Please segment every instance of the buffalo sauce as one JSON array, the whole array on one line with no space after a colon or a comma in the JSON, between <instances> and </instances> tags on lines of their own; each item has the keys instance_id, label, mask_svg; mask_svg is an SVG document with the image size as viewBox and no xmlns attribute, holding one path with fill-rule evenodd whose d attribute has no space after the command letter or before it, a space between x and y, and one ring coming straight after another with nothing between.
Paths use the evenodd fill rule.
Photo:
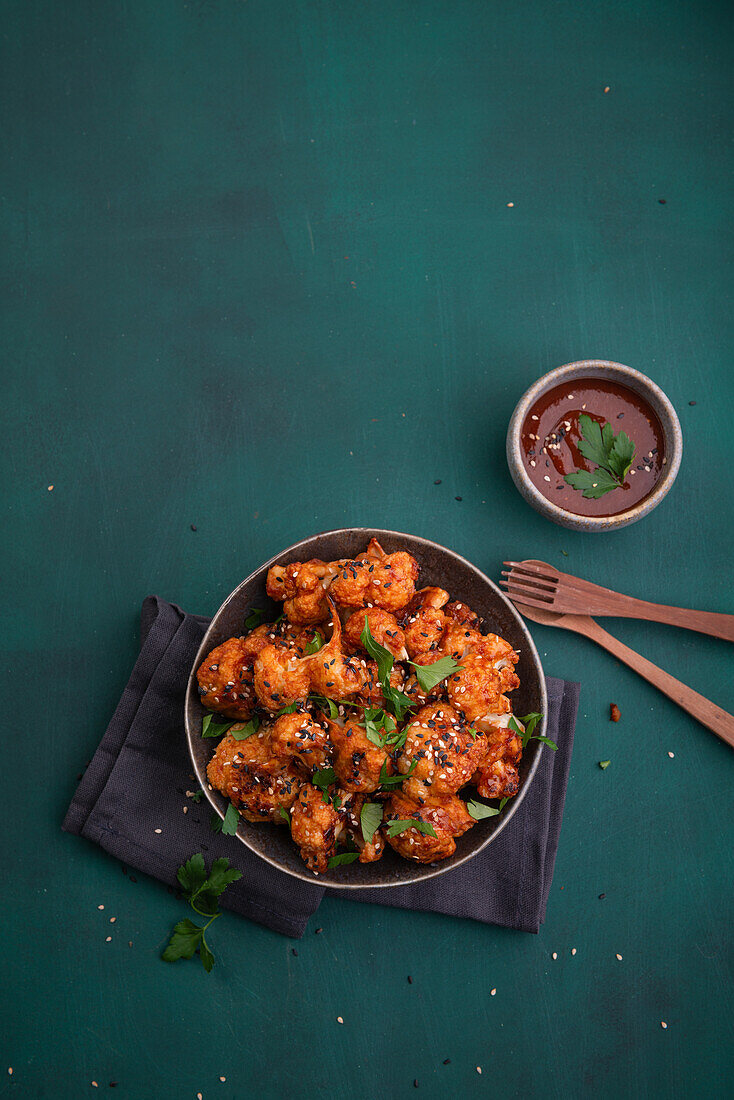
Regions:
<instances>
[{"instance_id":1,"label":"buffalo sauce","mask_svg":"<svg viewBox=\"0 0 734 1100\"><path fill-rule=\"evenodd\" d=\"M561 384L542 394L529 410L522 428L521 442L526 472L535 486L549 501L574 514L595 517L609 517L628 511L646 498L659 480L666 462L663 432L658 419L650 406L641 396L624 386L606 379L589 377ZM575 470L595 471L596 463L584 457L578 447L581 437L579 417L584 413L600 424L609 423L615 435L623 430L636 446L632 465L622 485L596 499L584 497L581 490L574 490L563 478Z\"/></svg>"}]
</instances>

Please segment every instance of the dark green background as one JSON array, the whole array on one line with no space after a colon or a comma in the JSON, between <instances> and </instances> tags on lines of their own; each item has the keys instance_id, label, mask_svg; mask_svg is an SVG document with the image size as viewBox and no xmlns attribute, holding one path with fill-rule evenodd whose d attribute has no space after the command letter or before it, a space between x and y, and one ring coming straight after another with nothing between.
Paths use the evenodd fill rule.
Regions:
<instances>
[{"instance_id":1,"label":"dark green background","mask_svg":"<svg viewBox=\"0 0 734 1100\"><path fill-rule=\"evenodd\" d=\"M450 919L327 899L293 957L289 940L227 914L211 931L218 962L210 977L195 962L166 966L157 956L183 906L154 880L129 883L114 860L59 828L77 776L97 745L136 655L138 604L152 591L206 614L258 563L306 534L347 524L400 528L447 544L496 577L503 557L542 557L597 581L654 600L732 612L732 377L730 77L734 64L729 5L711 2L351 2L15 0L2 6L3 446L4 889L2 972L5 1007L0 1095L76 1098L118 1080L117 1096L161 1098L391 1096L460 1096L724 1096L731 1069L732 751L642 681L586 641L539 628L534 632L548 673L584 681L576 744L547 923L537 937ZM675 491L640 525L600 537L566 532L535 515L513 489L503 456L506 423L521 392L546 369L582 357L614 358L651 374L678 407L686 445ZM728 709L734 709L732 647L689 633L628 621L609 624L625 641ZM610 701L623 711L618 726L607 720Z\"/></svg>"}]
</instances>

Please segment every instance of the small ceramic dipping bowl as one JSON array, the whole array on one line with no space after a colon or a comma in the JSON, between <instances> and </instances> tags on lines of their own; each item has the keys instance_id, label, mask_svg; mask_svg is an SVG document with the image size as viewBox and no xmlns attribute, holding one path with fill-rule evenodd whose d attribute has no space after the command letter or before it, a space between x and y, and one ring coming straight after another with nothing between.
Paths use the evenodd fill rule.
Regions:
<instances>
[{"instance_id":1,"label":"small ceramic dipping bowl","mask_svg":"<svg viewBox=\"0 0 734 1100\"><path fill-rule=\"evenodd\" d=\"M604 360L584 360L570 363L555 369L537 380L525 393L517 404L509 424L506 443L507 460L514 483L527 502L545 517L564 527L578 531L595 532L615 530L636 522L655 508L669 492L678 473L682 455L682 433L675 409L663 391L647 376L623 364ZM544 394L560 385L588 378L598 378L625 387L638 395L651 407L661 426L664 444L665 466L651 492L630 509L611 516L585 516L576 514L550 501L531 481L526 468L522 445L523 427L531 409Z\"/></svg>"}]
</instances>

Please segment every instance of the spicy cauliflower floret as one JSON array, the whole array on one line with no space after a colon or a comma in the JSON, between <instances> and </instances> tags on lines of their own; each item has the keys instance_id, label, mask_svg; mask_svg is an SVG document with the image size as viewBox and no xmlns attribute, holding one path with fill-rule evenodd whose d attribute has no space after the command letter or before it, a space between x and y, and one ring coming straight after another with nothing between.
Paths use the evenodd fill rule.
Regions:
<instances>
[{"instance_id":1,"label":"spicy cauliflower floret","mask_svg":"<svg viewBox=\"0 0 734 1100\"><path fill-rule=\"evenodd\" d=\"M343 818L330 802L324 801L321 792L307 782L300 789L291 812L291 835L300 850L303 859L311 870L324 873L328 868L328 860L336 851L337 842L345 827Z\"/></svg>"},{"instance_id":2,"label":"spicy cauliflower floret","mask_svg":"<svg viewBox=\"0 0 734 1100\"><path fill-rule=\"evenodd\" d=\"M266 587L268 595L273 599L284 602L284 612L289 621L296 625L312 625L320 623L328 617L329 609L325 599L325 591L333 577L336 565L315 559L305 562L292 563L286 566L272 566L268 572Z\"/></svg>"},{"instance_id":3,"label":"spicy cauliflower floret","mask_svg":"<svg viewBox=\"0 0 734 1100\"><path fill-rule=\"evenodd\" d=\"M503 693L518 686L519 680L513 668L519 656L508 642L494 634L489 634L467 651L461 659L461 668L451 675L447 682L447 691L450 702L464 713L471 722L489 715L497 715L510 712L510 702Z\"/></svg>"},{"instance_id":4,"label":"spicy cauliflower floret","mask_svg":"<svg viewBox=\"0 0 734 1100\"><path fill-rule=\"evenodd\" d=\"M274 752L284 758L295 757L306 767L312 770L328 767L331 763L332 747L326 730L314 720L307 711L297 711L280 716L270 729L270 743Z\"/></svg>"},{"instance_id":5,"label":"spicy cauliflower floret","mask_svg":"<svg viewBox=\"0 0 734 1100\"><path fill-rule=\"evenodd\" d=\"M240 741L230 733L223 738L207 768L207 776L213 787L225 795L249 822L269 821L281 822L280 806L287 810L293 804L303 780L291 762L274 752L266 730Z\"/></svg>"},{"instance_id":6,"label":"spicy cauliflower floret","mask_svg":"<svg viewBox=\"0 0 734 1100\"><path fill-rule=\"evenodd\" d=\"M354 792L371 793L379 786L381 769L386 766L386 775L392 775L394 770L391 757L386 749L374 744L367 738L364 725L350 715L343 726L333 721L328 721L330 739L334 749L333 767L340 786L345 790Z\"/></svg>"},{"instance_id":7,"label":"spicy cauliflower floret","mask_svg":"<svg viewBox=\"0 0 734 1100\"><path fill-rule=\"evenodd\" d=\"M443 589L436 587L425 587L417 592L403 614L402 623L405 634L405 642L408 653L411 658L438 645L442 637L446 620L442 608L449 598L449 594Z\"/></svg>"},{"instance_id":8,"label":"spicy cauliflower floret","mask_svg":"<svg viewBox=\"0 0 734 1100\"><path fill-rule=\"evenodd\" d=\"M469 781L486 755L487 746L485 737L476 734L451 706L440 704L423 707L405 728L406 741L397 758L397 772L411 777L404 781L402 788L406 796L422 803L431 798L455 793Z\"/></svg>"},{"instance_id":9,"label":"spicy cauliflower floret","mask_svg":"<svg viewBox=\"0 0 734 1100\"><path fill-rule=\"evenodd\" d=\"M230 638L210 652L196 672L201 702L208 709L230 718L244 720L250 717L256 702L253 686L252 657L248 651L246 638Z\"/></svg>"},{"instance_id":10,"label":"spicy cauliflower floret","mask_svg":"<svg viewBox=\"0 0 734 1100\"><path fill-rule=\"evenodd\" d=\"M402 660L407 657L404 634L394 615L380 608L373 607L356 611L349 616L344 627L344 639L350 647L361 652L365 651L361 641L361 635L365 627L365 618L367 620L372 637L381 645L392 653L395 658Z\"/></svg>"},{"instance_id":11,"label":"spicy cauliflower floret","mask_svg":"<svg viewBox=\"0 0 734 1100\"><path fill-rule=\"evenodd\" d=\"M401 856L422 863L431 863L451 856L457 850L454 838L461 835L474 825L475 821L469 814L463 801L454 795L430 799L421 805L399 792L390 796L385 806L384 821L386 827L392 821L414 819L425 822L433 827L436 836L426 835L411 827L391 838L386 829L387 843Z\"/></svg>"},{"instance_id":12,"label":"spicy cauliflower floret","mask_svg":"<svg viewBox=\"0 0 734 1100\"><path fill-rule=\"evenodd\" d=\"M376 661L368 659L361 662L364 668L365 680L357 698L366 705L382 707L385 701L382 685L378 673L378 667ZM400 691L404 691L405 673L403 666L395 663L389 674L389 682L392 687Z\"/></svg>"},{"instance_id":13,"label":"spicy cauliflower floret","mask_svg":"<svg viewBox=\"0 0 734 1100\"><path fill-rule=\"evenodd\" d=\"M431 701L437 701L446 697L446 680L440 680L430 691L426 692L419 683L412 665L410 665L411 672L407 678L403 689L405 694L410 698L414 706L422 706ZM413 659L414 665L427 666L442 660L446 655L436 649L423 653L417 653Z\"/></svg>"},{"instance_id":14,"label":"spicy cauliflower floret","mask_svg":"<svg viewBox=\"0 0 734 1100\"><path fill-rule=\"evenodd\" d=\"M522 739L518 733L507 727L494 726L489 729L487 736L487 752L485 757L473 778L473 782L481 796L487 798L513 797L519 789L519 776L518 767L522 754Z\"/></svg>"},{"instance_id":15,"label":"spicy cauliflower floret","mask_svg":"<svg viewBox=\"0 0 734 1100\"><path fill-rule=\"evenodd\" d=\"M341 647L342 628L335 605L329 596L328 602L331 611L332 636L328 643L303 662L309 666L311 691L334 700L346 699L360 691L366 680L365 667L359 659L343 653Z\"/></svg>"},{"instance_id":16,"label":"spicy cauliflower floret","mask_svg":"<svg viewBox=\"0 0 734 1100\"><path fill-rule=\"evenodd\" d=\"M372 559L368 557L343 562L330 585L330 594L341 607L358 607L372 606L395 612L404 608L414 595L418 569L415 559L407 552L400 551L385 556L381 559Z\"/></svg>"},{"instance_id":17,"label":"spicy cauliflower floret","mask_svg":"<svg viewBox=\"0 0 734 1100\"><path fill-rule=\"evenodd\" d=\"M447 619L443 635L439 643L438 647L442 654L452 656L460 661L468 651L481 643L483 636L478 630L470 626L454 622L453 620Z\"/></svg>"},{"instance_id":18,"label":"spicy cauliflower floret","mask_svg":"<svg viewBox=\"0 0 734 1100\"><path fill-rule=\"evenodd\" d=\"M339 812L345 825L345 832L341 839L346 835L351 839L359 852L359 862L363 863L374 862L380 859L386 850L385 840L380 829L376 829L371 840L366 842L362 832L361 817L361 811L366 799L363 794L347 793Z\"/></svg>"},{"instance_id":19,"label":"spicy cauliflower floret","mask_svg":"<svg viewBox=\"0 0 734 1100\"><path fill-rule=\"evenodd\" d=\"M456 601L452 601L445 604L444 611L446 618L451 620L457 624L472 627L478 629L480 621L479 617L467 604Z\"/></svg>"},{"instance_id":20,"label":"spicy cauliflower floret","mask_svg":"<svg viewBox=\"0 0 734 1100\"><path fill-rule=\"evenodd\" d=\"M262 707L273 712L298 700L305 700L308 694L310 680L309 675L308 660L299 659L293 651L273 645L268 645L261 650L254 661L254 684L257 697Z\"/></svg>"}]
</instances>

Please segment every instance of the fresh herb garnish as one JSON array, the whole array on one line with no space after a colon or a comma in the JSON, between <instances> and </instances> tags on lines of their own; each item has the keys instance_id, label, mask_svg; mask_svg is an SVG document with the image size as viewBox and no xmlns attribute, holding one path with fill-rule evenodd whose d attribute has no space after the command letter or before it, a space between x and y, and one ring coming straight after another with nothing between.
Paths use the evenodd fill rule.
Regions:
<instances>
[{"instance_id":1,"label":"fresh herb garnish","mask_svg":"<svg viewBox=\"0 0 734 1100\"><path fill-rule=\"evenodd\" d=\"M191 794L191 799L195 804L199 804L204 794L203 790L199 789Z\"/></svg>"},{"instance_id":2,"label":"fresh herb garnish","mask_svg":"<svg viewBox=\"0 0 734 1100\"><path fill-rule=\"evenodd\" d=\"M221 831L225 835L236 835L239 818L239 814L235 805L230 801L222 823Z\"/></svg>"},{"instance_id":3,"label":"fresh herb garnish","mask_svg":"<svg viewBox=\"0 0 734 1100\"><path fill-rule=\"evenodd\" d=\"M424 692L428 693L441 681L447 678L463 667L450 656L446 656L429 665L420 665L412 661L407 662L415 668L417 681Z\"/></svg>"},{"instance_id":4,"label":"fresh herb garnish","mask_svg":"<svg viewBox=\"0 0 734 1100\"><path fill-rule=\"evenodd\" d=\"M501 812L502 810L509 799L509 796L504 796L501 800L498 807Z\"/></svg>"},{"instance_id":5,"label":"fresh herb garnish","mask_svg":"<svg viewBox=\"0 0 734 1100\"><path fill-rule=\"evenodd\" d=\"M329 715L332 719L336 719L338 716L338 708L334 701L324 696L318 695L309 695L309 700L317 705L324 711L328 710Z\"/></svg>"},{"instance_id":6,"label":"fresh herb garnish","mask_svg":"<svg viewBox=\"0 0 734 1100\"><path fill-rule=\"evenodd\" d=\"M525 728L524 731L520 728L514 716L510 716L508 724L511 729L521 737L523 750L531 740L536 739L542 743L548 745L553 751L557 751L557 745L547 737L539 735L534 735L533 731L542 718L542 714L533 712L523 717L519 717L518 721L522 723Z\"/></svg>"},{"instance_id":7,"label":"fresh herb garnish","mask_svg":"<svg viewBox=\"0 0 734 1100\"><path fill-rule=\"evenodd\" d=\"M372 743L379 747L384 747L388 743L389 735L395 734L397 727L395 719L381 708L377 707L366 707L364 711L364 720L366 737Z\"/></svg>"},{"instance_id":8,"label":"fresh herb garnish","mask_svg":"<svg viewBox=\"0 0 734 1100\"><path fill-rule=\"evenodd\" d=\"M301 705L301 701L295 701L288 705L283 707L276 712L276 718L281 716L287 714L293 713L297 711Z\"/></svg>"},{"instance_id":9,"label":"fresh herb garnish","mask_svg":"<svg viewBox=\"0 0 734 1100\"><path fill-rule=\"evenodd\" d=\"M599 767L603 770L604 770L609 766L611 762L610 760L605 760L607 761L600 761L599 763Z\"/></svg>"},{"instance_id":10,"label":"fresh herb garnish","mask_svg":"<svg viewBox=\"0 0 734 1100\"><path fill-rule=\"evenodd\" d=\"M578 470L564 476L564 480L575 490L582 490L583 497L589 499L598 499L613 489L622 487L632 464L635 452L635 445L622 430L615 436L612 426L607 422L601 425L587 414L583 413L579 416L579 427L582 438L577 445L582 456L597 464L594 471Z\"/></svg>"},{"instance_id":11,"label":"fresh herb garnish","mask_svg":"<svg viewBox=\"0 0 734 1100\"><path fill-rule=\"evenodd\" d=\"M227 723L217 723L213 722L214 715L211 713L207 713L202 722L201 736L204 738L211 738L220 737L229 730L234 723L234 721Z\"/></svg>"},{"instance_id":12,"label":"fresh herb garnish","mask_svg":"<svg viewBox=\"0 0 734 1100\"><path fill-rule=\"evenodd\" d=\"M401 773L390 776L387 775L387 760L383 761L379 777L379 789L389 789L397 786L412 775L418 763L416 758L411 763L407 773Z\"/></svg>"},{"instance_id":13,"label":"fresh herb garnish","mask_svg":"<svg viewBox=\"0 0 734 1100\"><path fill-rule=\"evenodd\" d=\"M497 808L491 807L475 800L469 800L466 805L468 813L477 821L498 815L502 808Z\"/></svg>"},{"instance_id":14,"label":"fresh herb garnish","mask_svg":"<svg viewBox=\"0 0 734 1100\"><path fill-rule=\"evenodd\" d=\"M389 704L398 722L402 721L406 713L413 705L413 701L405 694L391 685L389 678L394 662L393 654L375 640L371 633L367 615L365 615L365 625L360 637L362 644L369 654L376 661L378 668L378 678L381 684L382 692L385 703Z\"/></svg>"},{"instance_id":15,"label":"fresh herb garnish","mask_svg":"<svg viewBox=\"0 0 734 1100\"><path fill-rule=\"evenodd\" d=\"M350 864L359 859L359 852L345 852L333 856L328 859L327 867L330 869L346 864Z\"/></svg>"},{"instance_id":16,"label":"fresh herb garnish","mask_svg":"<svg viewBox=\"0 0 734 1100\"><path fill-rule=\"evenodd\" d=\"M321 792L322 800L326 803L331 803L334 809L339 809L342 801L339 795L330 795L328 788L336 782L337 778L336 774L333 768L328 768L316 770L313 774L311 780L312 784Z\"/></svg>"},{"instance_id":17,"label":"fresh herb garnish","mask_svg":"<svg viewBox=\"0 0 734 1100\"><path fill-rule=\"evenodd\" d=\"M210 815L210 826L213 832L217 833L221 833L222 829L222 819L216 814L214 813Z\"/></svg>"},{"instance_id":18,"label":"fresh herb garnish","mask_svg":"<svg viewBox=\"0 0 734 1100\"><path fill-rule=\"evenodd\" d=\"M279 806L278 808L280 816L284 819L290 829L291 821L290 816L283 806Z\"/></svg>"},{"instance_id":19,"label":"fresh herb garnish","mask_svg":"<svg viewBox=\"0 0 734 1100\"><path fill-rule=\"evenodd\" d=\"M211 971L215 959L205 939L205 933L211 923L219 916L218 899L227 887L242 877L241 872L234 868L230 868L228 859L221 858L214 860L208 877L203 856L198 852L178 869L177 876L185 897L194 911L201 916L210 918L203 927L195 924L188 918L178 922L174 927L170 940L162 954L164 961L173 962L181 958L191 958L198 949L202 964L207 972Z\"/></svg>"},{"instance_id":20,"label":"fresh herb garnish","mask_svg":"<svg viewBox=\"0 0 734 1100\"><path fill-rule=\"evenodd\" d=\"M306 645L304 651L306 655L311 655L319 651L324 646L324 636L317 630L314 635L313 639Z\"/></svg>"},{"instance_id":21,"label":"fresh herb garnish","mask_svg":"<svg viewBox=\"0 0 734 1100\"><path fill-rule=\"evenodd\" d=\"M246 629L249 631L254 629L260 625L266 620L267 614L264 610L257 608L253 608L245 620L244 624Z\"/></svg>"},{"instance_id":22,"label":"fresh herb garnish","mask_svg":"<svg viewBox=\"0 0 734 1100\"><path fill-rule=\"evenodd\" d=\"M429 823L412 818L405 820L395 820L390 823L387 830L388 835L391 837L397 836L411 828L416 829L420 834L436 837L436 833L434 827Z\"/></svg>"},{"instance_id":23,"label":"fresh herb garnish","mask_svg":"<svg viewBox=\"0 0 734 1100\"><path fill-rule=\"evenodd\" d=\"M362 807L360 815L360 822L363 839L368 845L373 841L374 834L381 823L383 814L383 808L381 804L370 802L365 802Z\"/></svg>"},{"instance_id":24,"label":"fresh herb garnish","mask_svg":"<svg viewBox=\"0 0 734 1100\"><path fill-rule=\"evenodd\" d=\"M238 723L230 729L230 735L237 740L243 740L248 738L257 733L260 726L260 719L256 715L245 724Z\"/></svg>"}]
</instances>

